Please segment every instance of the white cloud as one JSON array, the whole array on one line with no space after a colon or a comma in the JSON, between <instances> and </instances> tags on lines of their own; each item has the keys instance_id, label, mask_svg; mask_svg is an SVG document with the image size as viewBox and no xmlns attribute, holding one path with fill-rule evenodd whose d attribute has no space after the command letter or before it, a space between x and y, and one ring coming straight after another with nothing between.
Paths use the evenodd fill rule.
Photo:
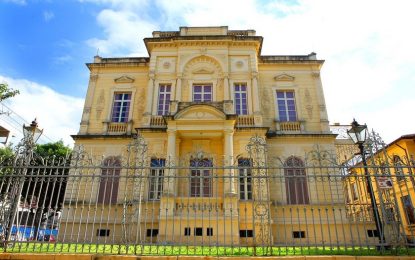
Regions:
<instances>
[{"instance_id":1,"label":"white cloud","mask_svg":"<svg viewBox=\"0 0 415 260\"><path fill-rule=\"evenodd\" d=\"M65 144L73 145L73 141L70 135L78 133L79 125L83 107L84 100L82 99L61 94L46 86L23 79L16 79L5 77L0 75L0 82L7 82L10 88L16 89L20 90L20 94L8 100L4 101L16 114L10 114L11 119L16 118L20 115L29 123L36 117L38 119L39 127L44 129L44 135L55 141L62 139ZM42 138L42 142L48 142L52 140L46 138ZM5 115L1 115L0 121L3 121ZM15 131L20 130L15 128Z\"/></svg>"},{"instance_id":2,"label":"white cloud","mask_svg":"<svg viewBox=\"0 0 415 260\"><path fill-rule=\"evenodd\" d=\"M20 5L25 5L28 3L24 0L1 0L0 2L11 3L17 4Z\"/></svg>"},{"instance_id":3,"label":"white cloud","mask_svg":"<svg viewBox=\"0 0 415 260\"><path fill-rule=\"evenodd\" d=\"M262 54L267 55L288 54L286 55L307 54L313 51L317 52L318 58L327 60L322 70L322 77L329 117L333 122L350 123L354 116L360 123L366 123L380 132L385 132L388 142L401 135L415 132L415 120L405 120L396 114L405 110L410 101L403 102L406 98L415 96L415 80L412 71L415 66L415 39L408 30L410 24L415 24L415 16L411 13L415 5L412 0L399 0L394 2L369 0L332 1L320 0L309 1L303 0L285 2L277 0L273 1L239 0L212 0L206 1L184 0L180 1L160 0L153 2L142 1L138 4L134 1L98 0L83 0L98 4L106 8L99 13L97 20L104 30L106 37L102 39L90 39L89 44L100 48L100 54L113 56L146 55L141 38L150 37L153 30L178 30L179 26L217 26L228 25L230 29L253 29L264 38ZM152 14L151 18L143 14Z\"/></svg>"},{"instance_id":4,"label":"white cloud","mask_svg":"<svg viewBox=\"0 0 415 260\"><path fill-rule=\"evenodd\" d=\"M101 11L97 18L98 23L103 27L107 37L106 39L100 39L94 38L87 41L89 45L99 50L99 55L108 55L112 56L123 55L136 55L147 56L143 43L138 37L138 30L143 34L151 35L152 31L157 29L157 27L151 23L143 19L133 12L126 10L117 11L106 9Z\"/></svg>"},{"instance_id":5,"label":"white cloud","mask_svg":"<svg viewBox=\"0 0 415 260\"><path fill-rule=\"evenodd\" d=\"M43 14L44 19L47 23L48 22L55 17L54 13L51 11L44 11Z\"/></svg>"},{"instance_id":6,"label":"white cloud","mask_svg":"<svg viewBox=\"0 0 415 260\"><path fill-rule=\"evenodd\" d=\"M62 55L64 56L55 57L54 60L55 64L63 64L72 60L73 58L72 56L68 55Z\"/></svg>"}]
</instances>

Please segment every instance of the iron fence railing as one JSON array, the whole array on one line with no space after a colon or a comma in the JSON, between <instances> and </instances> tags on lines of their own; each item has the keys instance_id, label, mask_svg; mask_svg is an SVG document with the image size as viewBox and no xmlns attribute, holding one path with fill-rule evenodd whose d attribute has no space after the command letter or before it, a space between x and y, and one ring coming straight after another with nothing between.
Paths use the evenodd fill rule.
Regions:
<instances>
[{"instance_id":1,"label":"iron fence railing","mask_svg":"<svg viewBox=\"0 0 415 260\"><path fill-rule=\"evenodd\" d=\"M2 166L0 216L2 237L6 250L22 251L33 250L49 250L75 252L98 252L148 254L197 254L208 251L218 254L286 254L291 250L358 250L363 248L392 247L415 247L412 225L415 220L413 206L408 204L405 198L414 191L408 175L403 176L409 180L402 184L376 190L377 202L385 240L378 240L381 236L376 228L370 202L366 190L366 178L361 175L342 175L344 168L328 166L300 167L210 166L202 165L191 167L156 165L127 167L108 161L100 166L86 165L54 165L30 166L23 177L20 173L24 166L17 165L13 168ZM10 211L17 206L17 213L13 218ZM379 175L372 175L373 182L378 183ZM266 171L266 176L259 176L258 171ZM397 176L389 176L394 184ZM21 186L21 195L17 194Z\"/></svg>"},{"instance_id":2,"label":"iron fence railing","mask_svg":"<svg viewBox=\"0 0 415 260\"><path fill-rule=\"evenodd\" d=\"M12 156L0 158L0 237L4 251L17 252L51 252L153 255L277 255L304 254L359 254L367 251L386 252L393 250L409 254L415 245L415 215L413 203L415 197L413 163L403 160L398 163L389 163L386 156L379 160L368 157L366 167L357 159L340 163L328 151L321 151L319 147L303 156L273 157L266 152L264 139L253 137L247 147L246 157L220 158L200 151L177 158L146 154L146 143L139 136L126 150L125 154L106 156L92 155L77 147L72 154L64 158L40 158L32 150L24 149ZM372 196L368 191L368 180L372 183Z\"/></svg>"}]
</instances>

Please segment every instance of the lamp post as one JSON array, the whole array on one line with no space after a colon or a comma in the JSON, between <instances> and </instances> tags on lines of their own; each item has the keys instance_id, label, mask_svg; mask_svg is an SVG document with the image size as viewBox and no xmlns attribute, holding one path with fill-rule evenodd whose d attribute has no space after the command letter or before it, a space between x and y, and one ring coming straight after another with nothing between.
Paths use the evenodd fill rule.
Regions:
<instances>
[{"instance_id":1,"label":"lamp post","mask_svg":"<svg viewBox=\"0 0 415 260\"><path fill-rule=\"evenodd\" d=\"M6 235L4 243L4 248L6 248L8 241L10 241L13 225L15 221L18 229L18 211L22 193L24 185L25 179L30 163L32 159L33 151L37 141L43 133L43 129L38 129L38 124L36 119L34 119L29 126L23 125L23 137L21 141L18 145L16 149L16 161L14 165L16 175L17 179L13 184L12 192L13 191L12 197L13 201L11 204L10 214L8 218L8 222L6 228Z\"/></svg>"},{"instance_id":2,"label":"lamp post","mask_svg":"<svg viewBox=\"0 0 415 260\"><path fill-rule=\"evenodd\" d=\"M373 214L377 232L379 237L380 245L385 241L383 230L383 226L380 220L380 217L378 209L371 179L367 167L367 163L364 148L364 144L368 136L368 132L366 124L360 125L354 118L351 125L351 129L347 131L347 135L348 134L355 144L357 144L362 158L362 163L364 167L364 172L366 181L366 185L367 191L370 197Z\"/></svg>"}]
</instances>

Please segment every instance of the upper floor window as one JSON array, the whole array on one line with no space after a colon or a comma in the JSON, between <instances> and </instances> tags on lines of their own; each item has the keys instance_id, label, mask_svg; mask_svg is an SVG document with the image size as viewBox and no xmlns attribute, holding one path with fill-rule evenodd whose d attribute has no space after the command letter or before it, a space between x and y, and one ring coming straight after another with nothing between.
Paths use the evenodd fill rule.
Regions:
<instances>
[{"instance_id":1,"label":"upper floor window","mask_svg":"<svg viewBox=\"0 0 415 260\"><path fill-rule=\"evenodd\" d=\"M252 163L250 159L243 158L238 159L239 175L239 185L240 199L243 200L252 200L252 175L251 171Z\"/></svg>"},{"instance_id":2,"label":"upper floor window","mask_svg":"<svg viewBox=\"0 0 415 260\"><path fill-rule=\"evenodd\" d=\"M235 107L235 111L237 115L246 115L248 114L247 103L247 88L246 83L236 83L234 86L234 93Z\"/></svg>"},{"instance_id":3,"label":"upper floor window","mask_svg":"<svg viewBox=\"0 0 415 260\"><path fill-rule=\"evenodd\" d=\"M193 88L193 101L196 102L208 102L212 101L212 85L194 85Z\"/></svg>"},{"instance_id":4,"label":"upper floor window","mask_svg":"<svg viewBox=\"0 0 415 260\"><path fill-rule=\"evenodd\" d=\"M121 166L121 162L118 158L114 157L110 157L105 159L102 167L99 187L98 196L98 203L107 204L113 204L117 202L118 191Z\"/></svg>"},{"instance_id":5,"label":"upper floor window","mask_svg":"<svg viewBox=\"0 0 415 260\"><path fill-rule=\"evenodd\" d=\"M149 188L148 199L151 200L160 200L162 194L163 186L163 180L164 172L165 160L163 159L151 159L151 168L149 184Z\"/></svg>"},{"instance_id":6,"label":"upper floor window","mask_svg":"<svg viewBox=\"0 0 415 260\"><path fill-rule=\"evenodd\" d=\"M294 91L276 91L277 99L277 107L278 111L279 121L285 122L290 121L297 121L297 116L296 112L295 99Z\"/></svg>"},{"instance_id":7,"label":"upper floor window","mask_svg":"<svg viewBox=\"0 0 415 260\"><path fill-rule=\"evenodd\" d=\"M167 115L169 111L169 106L171 98L171 85L165 84L160 84L159 88L158 103L157 115Z\"/></svg>"},{"instance_id":8,"label":"upper floor window","mask_svg":"<svg viewBox=\"0 0 415 260\"><path fill-rule=\"evenodd\" d=\"M191 172L190 181L190 197L212 197L212 169L213 165L211 160L204 158L206 159L194 159L190 161Z\"/></svg>"},{"instance_id":9,"label":"upper floor window","mask_svg":"<svg viewBox=\"0 0 415 260\"><path fill-rule=\"evenodd\" d=\"M111 121L114 122L126 122L128 121L130 105L131 101L131 93L114 93L114 99L113 104Z\"/></svg>"}]
</instances>

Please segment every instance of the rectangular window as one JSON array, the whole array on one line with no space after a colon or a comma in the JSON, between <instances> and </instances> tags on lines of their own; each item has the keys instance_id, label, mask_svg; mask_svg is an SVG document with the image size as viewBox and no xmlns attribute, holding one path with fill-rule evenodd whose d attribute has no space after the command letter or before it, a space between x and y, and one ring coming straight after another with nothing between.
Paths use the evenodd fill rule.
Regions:
<instances>
[{"instance_id":1,"label":"rectangular window","mask_svg":"<svg viewBox=\"0 0 415 260\"><path fill-rule=\"evenodd\" d=\"M241 238L246 237L244 238L249 237L253 237L253 230L240 230L239 233L240 237L243 237Z\"/></svg>"},{"instance_id":2,"label":"rectangular window","mask_svg":"<svg viewBox=\"0 0 415 260\"><path fill-rule=\"evenodd\" d=\"M162 194L163 188L163 179L164 173L165 159L151 159L151 170L150 174L148 199L151 200L160 200Z\"/></svg>"},{"instance_id":3,"label":"rectangular window","mask_svg":"<svg viewBox=\"0 0 415 260\"><path fill-rule=\"evenodd\" d=\"M96 235L100 237L108 237L110 234L110 230L108 229L97 229L97 231Z\"/></svg>"},{"instance_id":4,"label":"rectangular window","mask_svg":"<svg viewBox=\"0 0 415 260\"><path fill-rule=\"evenodd\" d=\"M184 230L184 236L190 236L191 234L191 228L189 227L185 227Z\"/></svg>"},{"instance_id":5,"label":"rectangular window","mask_svg":"<svg viewBox=\"0 0 415 260\"><path fill-rule=\"evenodd\" d=\"M157 115L167 115L169 111L169 107L171 98L171 85L165 84L160 84L159 87L158 104Z\"/></svg>"},{"instance_id":6,"label":"rectangular window","mask_svg":"<svg viewBox=\"0 0 415 260\"><path fill-rule=\"evenodd\" d=\"M238 159L239 175L239 180L240 180L239 184L240 190L239 188L240 194L240 199L243 200L252 200L252 180L251 169L252 165L251 160L243 158Z\"/></svg>"},{"instance_id":7,"label":"rectangular window","mask_svg":"<svg viewBox=\"0 0 415 260\"><path fill-rule=\"evenodd\" d=\"M211 102L212 100L212 85L194 85L193 88L193 102Z\"/></svg>"},{"instance_id":8,"label":"rectangular window","mask_svg":"<svg viewBox=\"0 0 415 260\"><path fill-rule=\"evenodd\" d=\"M277 98L277 105L279 120L280 121L282 122L297 121L297 116L296 112L295 99L294 91L278 91L276 92Z\"/></svg>"},{"instance_id":9,"label":"rectangular window","mask_svg":"<svg viewBox=\"0 0 415 260\"><path fill-rule=\"evenodd\" d=\"M112 110L111 122L128 122L129 112L131 100L131 93L114 93L113 107Z\"/></svg>"},{"instance_id":10,"label":"rectangular window","mask_svg":"<svg viewBox=\"0 0 415 260\"><path fill-rule=\"evenodd\" d=\"M407 221L409 225L415 224L415 219L414 208L411 199L409 195L408 195L401 197L402 202Z\"/></svg>"},{"instance_id":11,"label":"rectangular window","mask_svg":"<svg viewBox=\"0 0 415 260\"><path fill-rule=\"evenodd\" d=\"M379 233L378 230L367 230L367 236L370 237L379 237Z\"/></svg>"},{"instance_id":12,"label":"rectangular window","mask_svg":"<svg viewBox=\"0 0 415 260\"><path fill-rule=\"evenodd\" d=\"M207 236L213 236L213 228L207 228Z\"/></svg>"},{"instance_id":13,"label":"rectangular window","mask_svg":"<svg viewBox=\"0 0 415 260\"><path fill-rule=\"evenodd\" d=\"M158 234L159 230L157 229L147 229L146 233L147 237L156 237Z\"/></svg>"},{"instance_id":14,"label":"rectangular window","mask_svg":"<svg viewBox=\"0 0 415 260\"><path fill-rule=\"evenodd\" d=\"M203 228L201 227L197 227L195 228L194 229L194 235L197 236L203 236Z\"/></svg>"},{"instance_id":15,"label":"rectangular window","mask_svg":"<svg viewBox=\"0 0 415 260\"><path fill-rule=\"evenodd\" d=\"M293 238L305 238L305 231L293 231L292 234L293 234Z\"/></svg>"},{"instance_id":16,"label":"rectangular window","mask_svg":"<svg viewBox=\"0 0 415 260\"><path fill-rule=\"evenodd\" d=\"M235 107L235 111L237 115L246 115L248 114L247 105L247 88L246 83L236 83L234 86L234 95Z\"/></svg>"}]
</instances>

